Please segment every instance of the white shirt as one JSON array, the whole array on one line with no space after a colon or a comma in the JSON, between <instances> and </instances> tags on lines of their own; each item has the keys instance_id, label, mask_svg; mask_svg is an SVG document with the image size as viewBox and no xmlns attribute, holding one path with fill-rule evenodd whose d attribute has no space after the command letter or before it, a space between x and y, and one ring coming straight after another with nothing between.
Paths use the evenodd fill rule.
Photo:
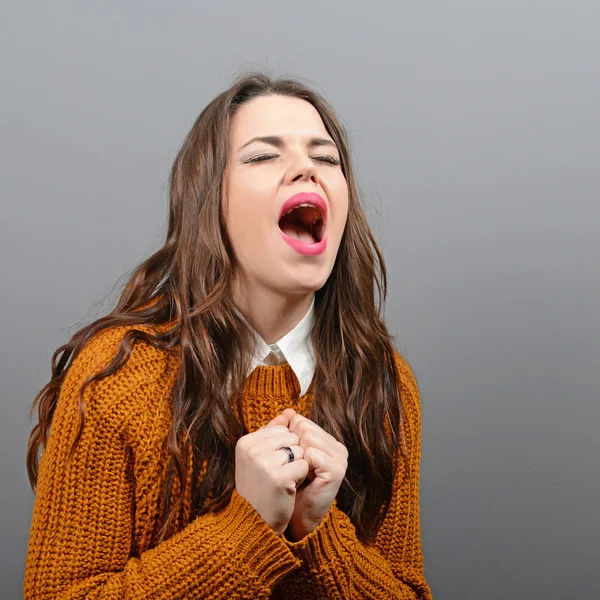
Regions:
<instances>
[{"instance_id":1,"label":"white shirt","mask_svg":"<svg viewBox=\"0 0 600 600\"><path fill-rule=\"evenodd\" d=\"M288 363L296 376L300 384L300 395L305 395L313 378L316 364L311 336L314 320L314 312L315 300L314 295L311 305L303 319L289 332L274 344L267 344L264 340L248 322L239 311L235 309L241 318L250 325L255 334L255 350L247 376L251 374L258 366L273 366Z\"/></svg>"}]
</instances>

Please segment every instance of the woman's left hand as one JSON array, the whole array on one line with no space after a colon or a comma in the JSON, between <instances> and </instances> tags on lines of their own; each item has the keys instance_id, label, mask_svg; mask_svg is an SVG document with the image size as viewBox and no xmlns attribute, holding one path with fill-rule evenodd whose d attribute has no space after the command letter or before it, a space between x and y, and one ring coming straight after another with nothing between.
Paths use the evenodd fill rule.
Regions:
<instances>
[{"instance_id":1,"label":"woman's left hand","mask_svg":"<svg viewBox=\"0 0 600 600\"><path fill-rule=\"evenodd\" d=\"M339 490L347 469L348 452L345 446L311 420L297 413L289 407L270 424L283 424L300 438L299 444L304 450L304 458L309 464L309 472L303 484L296 490L295 507L288 525L288 531L294 541L298 541L315 529L326 515Z\"/></svg>"}]
</instances>

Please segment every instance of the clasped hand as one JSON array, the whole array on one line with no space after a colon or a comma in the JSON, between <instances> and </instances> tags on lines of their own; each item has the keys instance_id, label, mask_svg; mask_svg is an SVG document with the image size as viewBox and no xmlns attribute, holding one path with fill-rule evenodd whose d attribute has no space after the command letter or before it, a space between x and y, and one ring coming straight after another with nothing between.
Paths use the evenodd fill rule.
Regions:
<instances>
[{"instance_id":1,"label":"clasped hand","mask_svg":"<svg viewBox=\"0 0 600 600\"><path fill-rule=\"evenodd\" d=\"M284 425L299 438L299 445L304 451L303 460L308 461L309 469L306 479L296 490L294 510L288 525L288 531L293 541L298 541L315 529L323 520L335 498L346 473L348 457L348 452L345 446L311 420L299 414L293 408L287 408L268 425Z\"/></svg>"}]
</instances>

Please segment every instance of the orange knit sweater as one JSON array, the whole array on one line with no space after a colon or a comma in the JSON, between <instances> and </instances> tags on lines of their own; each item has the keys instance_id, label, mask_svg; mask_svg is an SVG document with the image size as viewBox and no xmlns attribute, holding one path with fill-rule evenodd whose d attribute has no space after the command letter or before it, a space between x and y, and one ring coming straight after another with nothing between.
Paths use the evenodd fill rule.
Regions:
<instances>
[{"instance_id":1,"label":"orange knit sweater","mask_svg":"<svg viewBox=\"0 0 600 600\"><path fill-rule=\"evenodd\" d=\"M424 577L419 520L419 471L421 435L420 399L417 384L407 363L397 354L404 405L404 423L413 476L404 482L399 469L390 509L372 546L358 541L353 523L334 501L324 520L312 533L295 543L276 533L235 489L227 506L220 512L189 519L189 504L175 534L152 548L149 539L158 513L160 484L167 462L161 442L169 429L172 408L169 399L181 359L142 342L137 343L128 362L119 372L87 387L84 396L86 419L82 437L71 461L67 465L66 456L79 427L78 390L85 379L108 364L115 354L125 328L113 327L95 336L75 359L63 381L46 450L42 453L26 562L24 588L24 600L109 599L247 599L284 598L288 600L318 598L431 600L432 594ZM311 392L300 398L298 382L288 363L276 366L259 366L247 379L244 391L244 418L251 433L289 407L305 415Z\"/></svg>"}]
</instances>

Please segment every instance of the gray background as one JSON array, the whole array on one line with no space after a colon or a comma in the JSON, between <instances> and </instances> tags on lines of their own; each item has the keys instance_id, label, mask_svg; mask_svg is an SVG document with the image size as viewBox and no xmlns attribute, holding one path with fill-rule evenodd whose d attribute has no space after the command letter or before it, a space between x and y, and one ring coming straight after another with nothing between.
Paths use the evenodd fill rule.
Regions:
<instances>
[{"instance_id":1,"label":"gray background","mask_svg":"<svg viewBox=\"0 0 600 600\"><path fill-rule=\"evenodd\" d=\"M1 358L0 452L2 470L0 564L0 598L19 598L33 501L24 464L31 400L49 378L51 354L76 328L112 308L114 283L161 244L166 225L167 177L175 153L199 112L242 69L256 67L307 78L330 100L351 131L356 166L369 218L385 254L390 276L386 319L419 379L423 403L421 510L425 570L436 600L576 599L598 597L600 545L599 389L600 356L599 59L600 3L591 1L337 2L109 2L4 3L1 24L2 99Z\"/></svg>"}]
</instances>

